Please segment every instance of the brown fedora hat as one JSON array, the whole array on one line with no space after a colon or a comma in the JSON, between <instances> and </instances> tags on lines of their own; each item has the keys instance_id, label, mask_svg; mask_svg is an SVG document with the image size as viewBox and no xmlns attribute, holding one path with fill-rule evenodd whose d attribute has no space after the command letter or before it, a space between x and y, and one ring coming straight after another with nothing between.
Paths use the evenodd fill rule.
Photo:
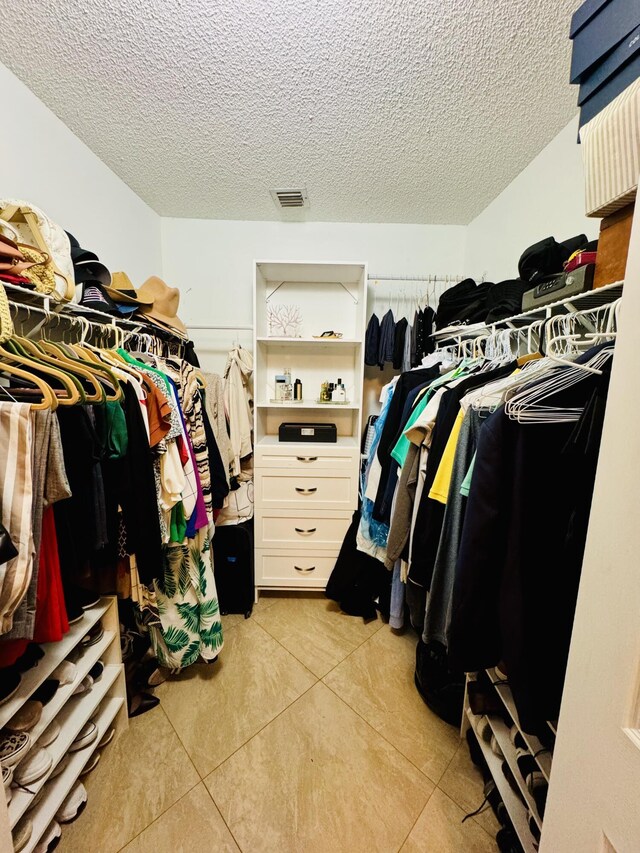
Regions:
<instances>
[{"instance_id":1,"label":"brown fedora hat","mask_svg":"<svg viewBox=\"0 0 640 853\"><path fill-rule=\"evenodd\" d=\"M180 297L180 292L178 288L171 288L157 276L150 276L138 290L138 298L151 305L143 305L141 310L144 317L162 327L178 333L184 336L188 335L187 328L177 315Z\"/></svg>"},{"instance_id":2,"label":"brown fedora hat","mask_svg":"<svg viewBox=\"0 0 640 853\"><path fill-rule=\"evenodd\" d=\"M144 300L140 298L126 272L114 272L111 276L111 286L105 286L104 289L114 301L129 305L136 305L141 307L148 306L152 306L153 300Z\"/></svg>"}]
</instances>

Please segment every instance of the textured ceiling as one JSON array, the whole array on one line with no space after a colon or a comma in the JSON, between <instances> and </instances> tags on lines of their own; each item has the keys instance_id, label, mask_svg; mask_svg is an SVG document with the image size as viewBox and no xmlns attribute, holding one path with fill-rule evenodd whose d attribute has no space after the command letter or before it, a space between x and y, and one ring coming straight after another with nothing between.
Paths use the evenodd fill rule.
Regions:
<instances>
[{"instance_id":1,"label":"textured ceiling","mask_svg":"<svg viewBox=\"0 0 640 853\"><path fill-rule=\"evenodd\" d=\"M1 0L0 58L97 154L160 214L169 216L244 219L291 218L275 210L268 188L306 185L311 205L307 218L327 221L467 223L520 172L575 114L576 93L568 84L570 15L579 0L135 0Z\"/></svg>"}]
</instances>

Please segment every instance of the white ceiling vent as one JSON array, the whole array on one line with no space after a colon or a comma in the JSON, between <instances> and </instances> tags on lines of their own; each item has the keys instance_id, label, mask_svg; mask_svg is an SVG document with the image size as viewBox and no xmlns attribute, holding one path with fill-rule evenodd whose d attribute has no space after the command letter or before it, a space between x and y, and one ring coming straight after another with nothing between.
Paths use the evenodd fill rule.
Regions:
<instances>
[{"instance_id":1,"label":"white ceiling vent","mask_svg":"<svg viewBox=\"0 0 640 853\"><path fill-rule=\"evenodd\" d=\"M306 188L301 189L271 189L270 193L276 208L282 210L309 209L309 202Z\"/></svg>"}]
</instances>

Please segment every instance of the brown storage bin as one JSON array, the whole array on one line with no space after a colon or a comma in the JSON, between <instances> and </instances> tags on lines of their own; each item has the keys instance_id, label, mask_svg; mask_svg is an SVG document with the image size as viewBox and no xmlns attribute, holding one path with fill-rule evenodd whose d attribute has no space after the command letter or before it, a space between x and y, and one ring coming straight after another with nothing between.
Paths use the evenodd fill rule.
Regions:
<instances>
[{"instance_id":1,"label":"brown storage bin","mask_svg":"<svg viewBox=\"0 0 640 853\"><path fill-rule=\"evenodd\" d=\"M624 279L634 211L634 202L604 218L601 223L594 280L594 289Z\"/></svg>"}]
</instances>

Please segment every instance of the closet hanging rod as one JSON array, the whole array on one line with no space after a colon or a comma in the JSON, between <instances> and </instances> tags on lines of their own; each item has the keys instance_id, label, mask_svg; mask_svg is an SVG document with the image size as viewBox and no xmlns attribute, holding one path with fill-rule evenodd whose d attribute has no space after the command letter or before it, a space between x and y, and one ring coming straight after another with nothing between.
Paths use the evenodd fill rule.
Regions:
<instances>
[{"instance_id":1,"label":"closet hanging rod","mask_svg":"<svg viewBox=\"0 0 640 853\"><path fill-rule=\"evenodd\" d=\"M378 275L368 274L368 281L375 282L385 282L389 281L427 283L426 284L439 282L446 283L456 283L462 281L462 276L442 275L431 274L431 275L417 277L413 276L400 276Z\"/></svg>"},{"instance_id":2,"label":"closet hanging rod","mask_svg":"<svg viewBox=\"0 0 640 853\"><path fill-rule=\"evenodd\" d=\"M235 326L231 325L198 325L188 324L188 330L211 330L234 331L253 331L253 325L239 325Z\"/></svg>"}]
</instances>

